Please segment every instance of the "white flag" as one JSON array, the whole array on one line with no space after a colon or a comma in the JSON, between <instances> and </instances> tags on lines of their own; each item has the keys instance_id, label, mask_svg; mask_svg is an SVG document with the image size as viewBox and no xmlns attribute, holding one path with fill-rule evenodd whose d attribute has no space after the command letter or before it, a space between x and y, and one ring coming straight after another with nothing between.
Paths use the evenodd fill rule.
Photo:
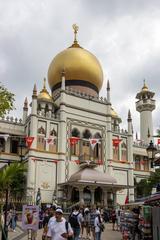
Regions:
<instances>
[{"instance_id":1,"label":"white flag","mask_svg":"<svg viewBox=\"0 0 160 240\"><path fill-rule=\"evenodd\" d=\"M98 145L100 143L99 139L89 139L91 146L91 147L93 151L97 143Z\"/></svg>"},{"instance_id":2,"label":"white flag","mask_svg":"<svg viewBox=\"0 0 160 240\"><path fill-rule=\"evenodd\" d=\"M49 138L44 138L45 141L49 144L54 144L55 142L53 141L57 138L55 137L50 136Z\"/></svg>"}]
</instances>

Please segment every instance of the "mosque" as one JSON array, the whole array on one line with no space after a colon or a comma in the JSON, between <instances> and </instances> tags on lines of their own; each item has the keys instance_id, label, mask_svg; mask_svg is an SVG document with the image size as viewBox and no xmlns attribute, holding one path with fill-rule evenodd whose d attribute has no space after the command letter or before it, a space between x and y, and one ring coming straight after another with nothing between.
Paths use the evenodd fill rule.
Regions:
<instances>
[{"instance_id":1,"label":"mosque","mask_svg":"<svg viewBox=\"0 0 160 240\"><path fill-rule=\"evenodd\" d=\"M99 61L92 53L82 47L78 42L77 37L78 27L73 24L74 34L74 41L69 47L56 55L50 63L48 71L48 82L51 90L51 94L47 91L45 78L42 90L38 91L36 85L34 85L31 104L25 97L22 120L11 117L5 117L0 119L0 143L2 148L0 158L1 162L16 161L23 159L26 163L28 167L27 178L26 195L27 201L35 202L38 189L41 191L41 203L52 203L56 201L67 205L68 206L76 202L83 202L87 204L99 203L105 206L110 206L116 204L124 204L127 197L130 201L134 201L135 196L134 189L134 182L148 177L153 169L147 156L146 147L152 138L153 134L152 112L155 108L154 92L148 89L146 82L136 96L136 109L140 114L140 140L133 140L133 134L132 117L130 111L128 111L128 129L124 130L119 127L122 121L112 105L110 97L110 85L107 81L106 97L100 97L99 93L103 83L103 71ZM25 140L28 147L24 147Z\"/></svg>"}]
</instances>

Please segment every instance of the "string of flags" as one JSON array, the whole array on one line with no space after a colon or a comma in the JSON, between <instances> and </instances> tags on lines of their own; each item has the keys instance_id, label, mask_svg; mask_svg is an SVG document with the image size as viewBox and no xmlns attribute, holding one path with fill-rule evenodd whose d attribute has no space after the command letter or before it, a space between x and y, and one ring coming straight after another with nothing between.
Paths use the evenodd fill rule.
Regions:
<instances>
[{"instance_id":1,"label":"string of flags","mask_svg":"<svg viewBox=\"0 0 160 240\"><path fill-rule=\"evenodd\" d=\"M89 142L91 146L92 150L94 150L95 146L98 144L100 144L102 139L100 138L80 139L82 138L76 137L69 137L68 139L70 146L73 146L77 144L79 140L84 140ZM27 136L29 137L25 136L21 137L22 136L16 136L18 137L23 138L26 142L27 147L30 148L35 138L36 137ZM56 143L56 139L59 139L55 136L50 136L48 137L44 137L44 141L48 144L51 145L49 144L54 144ZM112 139L112 142L113 146L117 148L121 142L123 140L119 138L114 138L116 139ZM11 136L8 134L0 134L0 138L4 138L5 141L7 141L9 137L15 137L15 136ZM160 144L160 139L158 139L158 144Z\"/></svg>"}]
</instances>

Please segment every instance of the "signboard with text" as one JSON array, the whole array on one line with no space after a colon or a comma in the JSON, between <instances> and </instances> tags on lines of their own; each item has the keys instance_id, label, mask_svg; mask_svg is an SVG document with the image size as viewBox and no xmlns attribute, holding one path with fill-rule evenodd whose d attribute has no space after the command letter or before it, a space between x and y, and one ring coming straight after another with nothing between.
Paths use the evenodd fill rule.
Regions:
<instances>
[{"instance_id":1,"label":"signboard with text","mask_svg":"<svg viewBox=\"0 0 160 240\"><path fill-rule=\"evenodd\" d=\"M39 220L39 207L37 206L27 205L23 205L22 218L22 228L25 230L30 230L28 229L34 230L38 230Z\"/></svg>"}]
</instances>

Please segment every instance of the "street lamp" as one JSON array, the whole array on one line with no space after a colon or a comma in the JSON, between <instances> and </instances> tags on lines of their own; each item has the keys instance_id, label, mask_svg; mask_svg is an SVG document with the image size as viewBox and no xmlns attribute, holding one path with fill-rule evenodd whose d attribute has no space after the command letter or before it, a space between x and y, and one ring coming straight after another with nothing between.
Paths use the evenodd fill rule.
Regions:
<instances>
[{"instance_id":1,"label":"street lamp","mask_svg":"<svg viewBox=\"0 0 160 240\"><path fill-rule=\"evenodd\" d=\"M157 149L154 145L152 141L153 140L151 140L148 147L146 148L148 149L146 149L149 160L151 160L151 167L153 167L153 160L155 159L155 155L157 151Z\"/></svg>"}]
</instances>

